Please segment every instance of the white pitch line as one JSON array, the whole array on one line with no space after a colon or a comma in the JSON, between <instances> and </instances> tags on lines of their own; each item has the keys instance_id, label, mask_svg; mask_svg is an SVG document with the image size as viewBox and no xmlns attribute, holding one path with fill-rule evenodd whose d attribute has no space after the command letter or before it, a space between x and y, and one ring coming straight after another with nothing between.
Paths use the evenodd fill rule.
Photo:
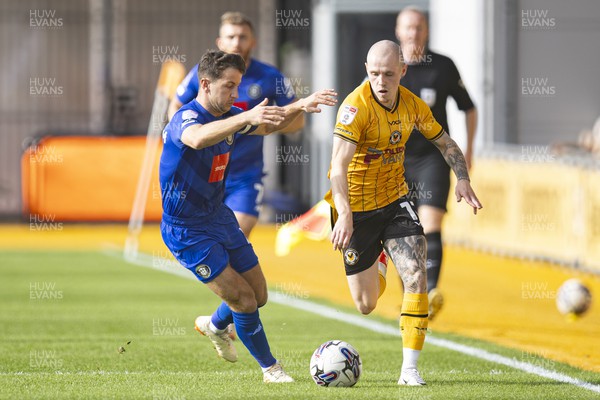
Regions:
<instances>
[{"instance_id":1,"label":"white pitch line","mask_svg":"<svg viewBox=\"0 0 600 400\"><path fill-rule=\"evenodd\" d=\"M197 377L198 373L197 372L183 371L110 371L98 370L95 371L29 371L0 372L0 376L96 376L119 375L138 375L161 376L169 376L173 375L178 376L182 376ZM235 371L235 375L249 375L253 373L251 372ZM226 375L229 373L220 373Z\"/></svg>"},{"instance_id":2,"label":"white pitch line","mask_svg":"<svg viewBox=\"0 0 600 400\"><path fill-rule=\"evenodd\" d=\"M600 386L574 378L564 374L521 361L513 359L481 349L444 339L428 336L425 341L429 344L441 347L487 361L503 365L552 380L573 385L595 392L600 393ZM362 317L356 314L351 314L323 305L309 301L288 296L278 292L269 290L269 300L275 303L298 309L379 333L395 336L400 336L398 328ZM155 261L156 257L139 252L137 260L124 260L137 265L147 267L193 280L197 279L182 267L178 270L172 267L168 260L160 261ZM122 258L122 251L111 249L105 249L105 254ZM161 267L163 265L169 268Z\"/></svg>"},{"instance_id":3,"label":"white pitch line","mask_svg":"<svg viewBox=\"0 0 600 400\"><path fill-rule=\"evenodd\" d=\"M37 372L31 371L0 372L0 376L64 376L62 375L71 376L89 376L112 375L134 375L149 374L160 375L156 372L125 371L107 371L99 370L97 371L53 371L55 372L41 371ZM162 375L163 373L159 373Z\"/></svg>"},{"instance_id":4,"label":"white pitch line","mask_svg":"<svg viewBox=\"0 0 600 400\"><path fill-rule=\"evenodd\" d=\"M550 370L525 362L520 361L474 347L465 345L445 339L438 338L427 336L426 341L429 344L441 347L491 362L497 363L545 378L574 385L589 390L600 393L600 385L593 384ZM343 312L330 307L318 304L305 300L295 298L276 292L269 291L269 300L273 302L316 314L328 318L340 321L379 333L400 336L399 329L379 322L370 320L360 316Z\"/></svg>"}]
</instances>

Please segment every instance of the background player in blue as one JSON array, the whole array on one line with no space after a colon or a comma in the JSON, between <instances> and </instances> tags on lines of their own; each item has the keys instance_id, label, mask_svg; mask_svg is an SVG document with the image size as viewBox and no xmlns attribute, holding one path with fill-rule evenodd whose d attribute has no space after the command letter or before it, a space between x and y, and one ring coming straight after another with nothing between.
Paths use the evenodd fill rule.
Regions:
<instances>
[{"instance_id":1,"label":"background player in blue","mask_svg":"<svg viewBox=\"0 0 600 400\"><path fill-rule=\"evenodd\" d=\"M239 97L234 105L244 110L251 109L267 97L270 105L285 106L297 100L288 80L274 67L251 58L251 52L256 43L252 24L248 18L239 12L226 12L221 18L219 36L216 40L217 47L224 52L238 54L243 57L246 63L246 70L239 88ZM257 222L263 193L263 137L250 135L240 137L231 155L229 176L226 182L225 202L234 212L244 234L248 237ZM169 107L169 118L181 107L196 97L199 86L196 65L181 83ZM296 132L304 127L304 117L302 113L281 131L283 133Z\"/></svg>"},{"instance_id":2,"label":"background player in blue","mask_svg":"<svg viewBox=\"0 0 600 400\"><path fill-rule=\"evenodd\" d=\"M467 140L464 156L468 167L471 167L473 148L477 122L477 111L462 81L459 73L453 61L447 57L431 51L427 46L428 36L428 25L425 13L419 9L411 6L403 9L397 17L396 32L407 66L407 72L401 81L402 85L424 100L431 109L433 116L442 126L446 132L450 134L446 112L446 103L449 95L455 100L459 109L465 112ZM412 134L406 144L405 161L405 177L410 190L408 198L414 202L427 239L427 288L429 295L429 318L433 319L443 305L443 296L437 287L443 258L443 251L441 229L450 187L450 168L437 148L419 134Z\"/></svg>"},{"instance_id":3,"label":"background player in blue","mask_svg":"<svg viewBox=\"0 0 600 400\"><path fill-rule=\"evenodd\" d=\"M237 353L227 333L227 327L234 322L239 338L263 369L263 381L269 383L293 382L272 355L257 309L267 302L267 285L256 255L240 228L231 209L223 203L225 181L229 168L229 158L238 136L250 133L264 135L285 127L302 112L320 112L318 105L336 105L335 92L331 90L320 91L285 107L268 106L266 98L255 107L245 112L233 106L238 94L238 87L245 69L245 63L241 56L220 51L209 51L203 55L199 65L200 88L197 98L182 107L174 116L163 132L164 145L160 163L160 179L163 208L161 233L166 245L180 263L188 269L223 301L212 316L199 316L195 322L196 329L211 340L219 356L230 362L237 361Z\"/></svg>"}]
</instances>

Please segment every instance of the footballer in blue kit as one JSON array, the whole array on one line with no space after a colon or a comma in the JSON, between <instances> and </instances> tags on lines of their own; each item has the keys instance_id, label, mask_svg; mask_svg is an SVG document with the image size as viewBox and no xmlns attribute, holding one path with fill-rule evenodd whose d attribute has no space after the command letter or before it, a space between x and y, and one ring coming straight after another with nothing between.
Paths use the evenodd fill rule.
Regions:
<instances>
[{"instance_id":1,"label":"footballer in blue kit","mask_svg":"<svg viewBox=\"0 0 600 400\"><path fill-rule=\"evenodd\" d=\"M217 46L223 51L241 55L246 62L246 70L239 87L239 96L234 105L244 110L249 110L267 98L270 105L285 106L297 100L290 83L277 68L250 57L251 50L255 46L254 33L251 22L242 13L228 12L222 16ZM236 145L230 155L230 168L225 190L225 202L234 212L247 238L257 221L262 200L264 168L263 155L263 137L258 135L236 135ZM197 65L190 71L179 86L175 97L170 104L169 113L170 118L178 108L194 99L198 92L199 85L197 71ZM296 132L304 126L304 117L300 114L294 121L280 131L283 133Z\"/></svg>"},{"instance_id":2,"label":"footballer in blue kit","mask_svg":"<svg viewBox=\"0 0 600 400\"><path fill-rule=\"evenodd\" d=\"M240 134L234 149L231 154L229 176L226 184L225 203L235 211L258 217L261 197L264 164L263 159L263 137L256 135L244 136ZM251 58L247 71L242 79L239 89L240 96L234 105L244 110L252 108L258 104L265 97L278 106L285 106L296 99L291 87L281 73L274 67ZM198 88L197 65L188 74L178 89L177 98L182 104L186 104L197 95Z\"/></svg>"},{"instance_id":3,"label":"footballer in blue kit","mask_svg":"<svg viewBox=\"0 0 600 400\"><path fill-rule=\"evenodd\" d=\"M246 65L242 56L211 50L203 55L198 67L199 89L197 97L177 111L163 131L164 144L160 164L160 177L163 211L161 231L164 242L178 261L224 301L211 316L198 316L195 321L195 329L210 339L220 357L231 362L237 361L237 352L228 334L229 324L234 324L240 340L263 369L263 381L267 383L294 382L273 356L257 310L267 302L267 285L255 252L243 233L233 212L223 201L225 194L225 184L230 168L230 157L240 135L265 135L285 128L303 112L319 113L318 105L335 106L337 94L332 90L319 91L284 107L269 106L266 98L247 112L233 106Z\"/></svg>"},{"instance_id":4,"label":"footballer in blue kit","mask_svg":"<svg viewBox=\"0 0 600 400\"><path fill-rule=\"evenodd\" d=\"M194 99L180 109L163 132L164 149L161 157L160 172L160 183L163 194L163 238L175 256L183 266L190 269L201 281L206 282L220 273L229 262L236 271L243 272L255 266L258 260L249 243L237 225L233 212L223 202L226 172L228 172L230 156L234 141L233 134L217 144L200 150L195 150L185 145L181 140L182 129L198 124L204 124L228 118L243 112L235 106L219 117L213 116ZM213 243L223 243L223 247L213 247ZM250 133L257 127L252 127L245 133ZM232 255L230 260L229 251Z\"/></svg>"}]
</instances>

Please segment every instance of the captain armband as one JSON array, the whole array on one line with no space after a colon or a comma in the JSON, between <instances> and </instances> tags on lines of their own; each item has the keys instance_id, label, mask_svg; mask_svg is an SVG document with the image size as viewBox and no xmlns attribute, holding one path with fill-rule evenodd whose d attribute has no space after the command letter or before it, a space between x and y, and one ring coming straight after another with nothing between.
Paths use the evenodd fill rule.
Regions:
<instances>
[{"instance_id":1,"label":"captain armband","mask_svg":"<svg viewBox=\"0 0 600 400\"><path fill-rule=\"evenodd\" d=\"M250 124L248 124L241 130L237 132L240 134L246 134L254 128L254 126Z\"/></svg>"}]
</instances>

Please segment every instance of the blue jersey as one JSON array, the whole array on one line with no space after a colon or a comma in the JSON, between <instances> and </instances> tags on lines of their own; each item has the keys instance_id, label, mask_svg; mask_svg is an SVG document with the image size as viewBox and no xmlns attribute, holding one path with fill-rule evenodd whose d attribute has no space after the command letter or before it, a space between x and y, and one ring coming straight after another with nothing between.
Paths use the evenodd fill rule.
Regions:
<instances>
[{"instance_id":1,"label":"blue jersey","mask_svg":"<svg viewBox=\"0 0 600 400\"><path fill-rule=\"evenodd\" d=\"M160 185L162 194L163 220L172 223L180 223L186 225L194 225L199 223L198 219L207 217L215 213L223 204L225 178L227 174L235 133L216 144L202 149L196 150L184 144L181 140L182 132L190 126L197 124L205 124L215 121L224 119L243 112L239 108L233 107L224 115L216 117L211 114L194 99L181 108L173 117L163 132L164 145L160 162Z\"/></svg>"},{"instance_id":2,"label":"blue jersey","mask_svg":"<svg viewBox=\"0 0 600 400\"><path fill-rule=\"evenodd\" d=\"M244 110L249 110L261 102L264 98L268 99L270 105L284 106L295 100L295 95L288 79L283 76L280 71L270 65L252 59L238 89L239 97L234 105ZM263 136L257 136L237 135L235 148L231 154L228 182L244 181L251 177L262 176L263 166ZM199 88L199 84L197 72L197 64L187 75L177 89L177 98L182 104L186 104L196 98Z\"/></svg>"}]
</instances>

